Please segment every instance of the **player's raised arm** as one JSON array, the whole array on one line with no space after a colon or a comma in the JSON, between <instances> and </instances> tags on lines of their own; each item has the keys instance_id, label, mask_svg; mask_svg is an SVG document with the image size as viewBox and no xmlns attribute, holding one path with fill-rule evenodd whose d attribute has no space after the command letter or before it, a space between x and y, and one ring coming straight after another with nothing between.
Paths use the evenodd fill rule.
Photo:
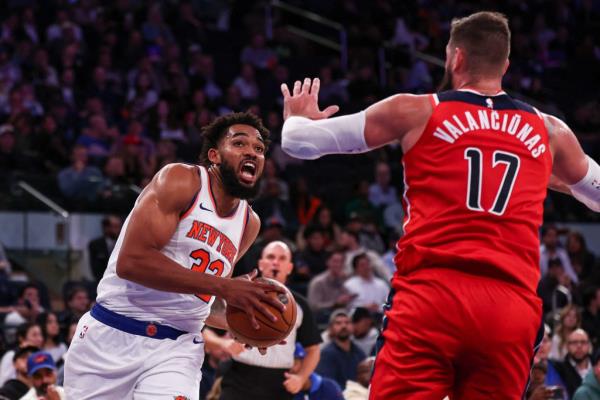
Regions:
<instances>
[{"instance_id":1,"label":"player's raised arm","mask_svg":"<svg viewBox=\"0 0 600 400\"><path fill-rule=\"evenodd\" d=\"M553 155L553 170L549 185L551 189L571 194L593 211L600 212L600 167L597 162L585 154L572 130L561 119L548 115L544 115L545 123L549 133L551 150Z\"/></svg>"},{"instance_id":2,"label":"player's raised arm","mask_svg":"<svg viewBox=\"0 0 600 400\"><path fill-rule=\"evenodd\" d=\"M284 125L282 131L282 147L285 152L295 157L303 159L315 159L328 154L342 154L363 153L398 140L405 146L405 141L412 137L411 133L420 133L431 113L431 107L428 96L405 94L395 95L378 102L358 113L330 118L338 110L338 106L330 106L321 112L318 105L318 95L320 83L318 78L313 79L305 78L304 82L296 81L292 94L284 83L281 88L284 98Z\"/></svg>"},{"instance_id":3,"label":"player's raised arm","mask_svg":"<svg viewBox=\"0 0 600 400\"><path fill-rule=\"evenodd\" d=\"M171 164L160 171L144 191L132 212L116 266L118 276L150 288L164 291L193 294L202 293L219 296L229 303L245 310L252 315L257 310L271 318L275 318L260 301L270 303L279 308L283 306L266 294L266 290L273 290L270 285L252 281L248 279L226 279L207 274L201 274L187 269L163 254L161 250L173 236L181 215L185 211L199 186L199 177L195 168L179 164Z\"/></svg>"}]
</instances>

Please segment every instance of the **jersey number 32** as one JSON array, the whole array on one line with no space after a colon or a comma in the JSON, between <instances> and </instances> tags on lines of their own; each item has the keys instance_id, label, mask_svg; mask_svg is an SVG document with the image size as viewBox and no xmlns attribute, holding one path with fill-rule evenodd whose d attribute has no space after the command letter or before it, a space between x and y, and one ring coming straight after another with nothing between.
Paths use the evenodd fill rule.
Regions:
<instances>
[{"instance_id":1,"label":"jersey number 32","mask_svg":"<svg viewBox=\"0 0 600 400\"><path fill-rule=\"evenodd\" d=\"M217 276L221 276L224 271L224 264L222 260L218 259L211 262L210 255L206 250L202 249L198 249L191 252L189 256L198 261L198 263L194 263L191 268L192 271L196 271L202 273L206 273ZM197 297L207 303L209 303L213 295L196 294L196 298Z\"/></svg>"}]
</instances>

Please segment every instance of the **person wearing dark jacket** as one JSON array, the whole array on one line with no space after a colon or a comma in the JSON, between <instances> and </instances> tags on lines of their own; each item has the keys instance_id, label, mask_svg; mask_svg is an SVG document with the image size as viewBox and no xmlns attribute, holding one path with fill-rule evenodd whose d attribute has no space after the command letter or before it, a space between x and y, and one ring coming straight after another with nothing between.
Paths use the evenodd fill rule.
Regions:
<instances>
[{"instance_id":1,"label":"person wearing dark jacket","mask_svg":"<svg viewBox=\"0 0 600 400\"><path fill-rule=\"evenodd\" d=\"M122 221L120 217L113 215L109 215L102 219L102 226L103 234L102 236L91 241L88 245L90 265L95 281L99 282L102 277L107 266L110 255L114 247L122 226Z\"/></svg>"},{"instance_id":2,"label":"person wearing dark jacket","mask_svg":"<svg viewBox=\"0 0 600 400\"><path fill-rule=\"evenodd\" d=\"M558 373L561 377L566 386L567 391L569 398L572 398L578 387L581 386L583 379L593 368L590 355L591 345L588 334L582 329L577 329L568 336L567 343L567 355L563 362L557 362L554 364Z\"/></svg>"}]
</instances>

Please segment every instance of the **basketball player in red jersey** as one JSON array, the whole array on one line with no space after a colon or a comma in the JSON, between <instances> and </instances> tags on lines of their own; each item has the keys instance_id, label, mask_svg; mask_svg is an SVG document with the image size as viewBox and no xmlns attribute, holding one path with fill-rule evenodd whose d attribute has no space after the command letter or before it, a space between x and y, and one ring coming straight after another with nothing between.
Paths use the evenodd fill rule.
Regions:
<instances>
[{"instance_id":1,"label":"basketball player in red jersey","mask_svg":"<svg viewBox=\"0 0 600 400\"><path fill-rule=\"evenodd\" d=\"M453 90L427 95L399 94L383 100L356 114L330 118L338 106L331 106L322 111L318 107L319 79L295 82L292 95L283 84L285 122L282 134L282 148L291 155L306 159L314 159L326 154L365 152L398 140L402 146L405 181L405 235L398 243L397 264L370 390L370 399L441 399L448 394L451 399L519 399L524 393L542 315L541 301L535 293L539 277L539 230L547 186L570 193L595 211L600 211L600 166L585 155L575 136L565 123L509 96L502 91L501 80L509 65L510 32L506 18L498 13L480 12L452 22L450 39L446 49L446 73Z\"/></svg>"}]
</instances>

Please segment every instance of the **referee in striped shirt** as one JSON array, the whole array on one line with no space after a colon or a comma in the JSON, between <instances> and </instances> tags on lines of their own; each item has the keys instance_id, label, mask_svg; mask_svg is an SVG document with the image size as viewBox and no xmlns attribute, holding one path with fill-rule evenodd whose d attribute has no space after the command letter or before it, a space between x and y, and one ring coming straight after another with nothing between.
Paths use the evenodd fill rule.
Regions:
<instances>
[{"instance_id":1,"label":"referee in striped shirt","mask_svg":"<svg viewBox=\"0 0 600 400\"><path fill-rule=\"evenodd\" d=\"M222 383L222 390L220 400L234 400L251 399L256 400L293 399L294 395L299 392L311 374L315 369L320 359L320 346L321 338L311 311L305 298L292 291L298 307L296 325L286 340L286 344L273 346L268 349L266 355L261 355L256 348L251 349L234 356L230 368L224 372ZM274 279L284 284L293 267L291 251L285 243L280 241L276 241L268 244L263 250L259 264L259 269L263 277ZM305 350L306 355L299 370L295 373L288 372L294 366L294 354L296 342L301 343Z\"/></svg>"}]
</instances>

